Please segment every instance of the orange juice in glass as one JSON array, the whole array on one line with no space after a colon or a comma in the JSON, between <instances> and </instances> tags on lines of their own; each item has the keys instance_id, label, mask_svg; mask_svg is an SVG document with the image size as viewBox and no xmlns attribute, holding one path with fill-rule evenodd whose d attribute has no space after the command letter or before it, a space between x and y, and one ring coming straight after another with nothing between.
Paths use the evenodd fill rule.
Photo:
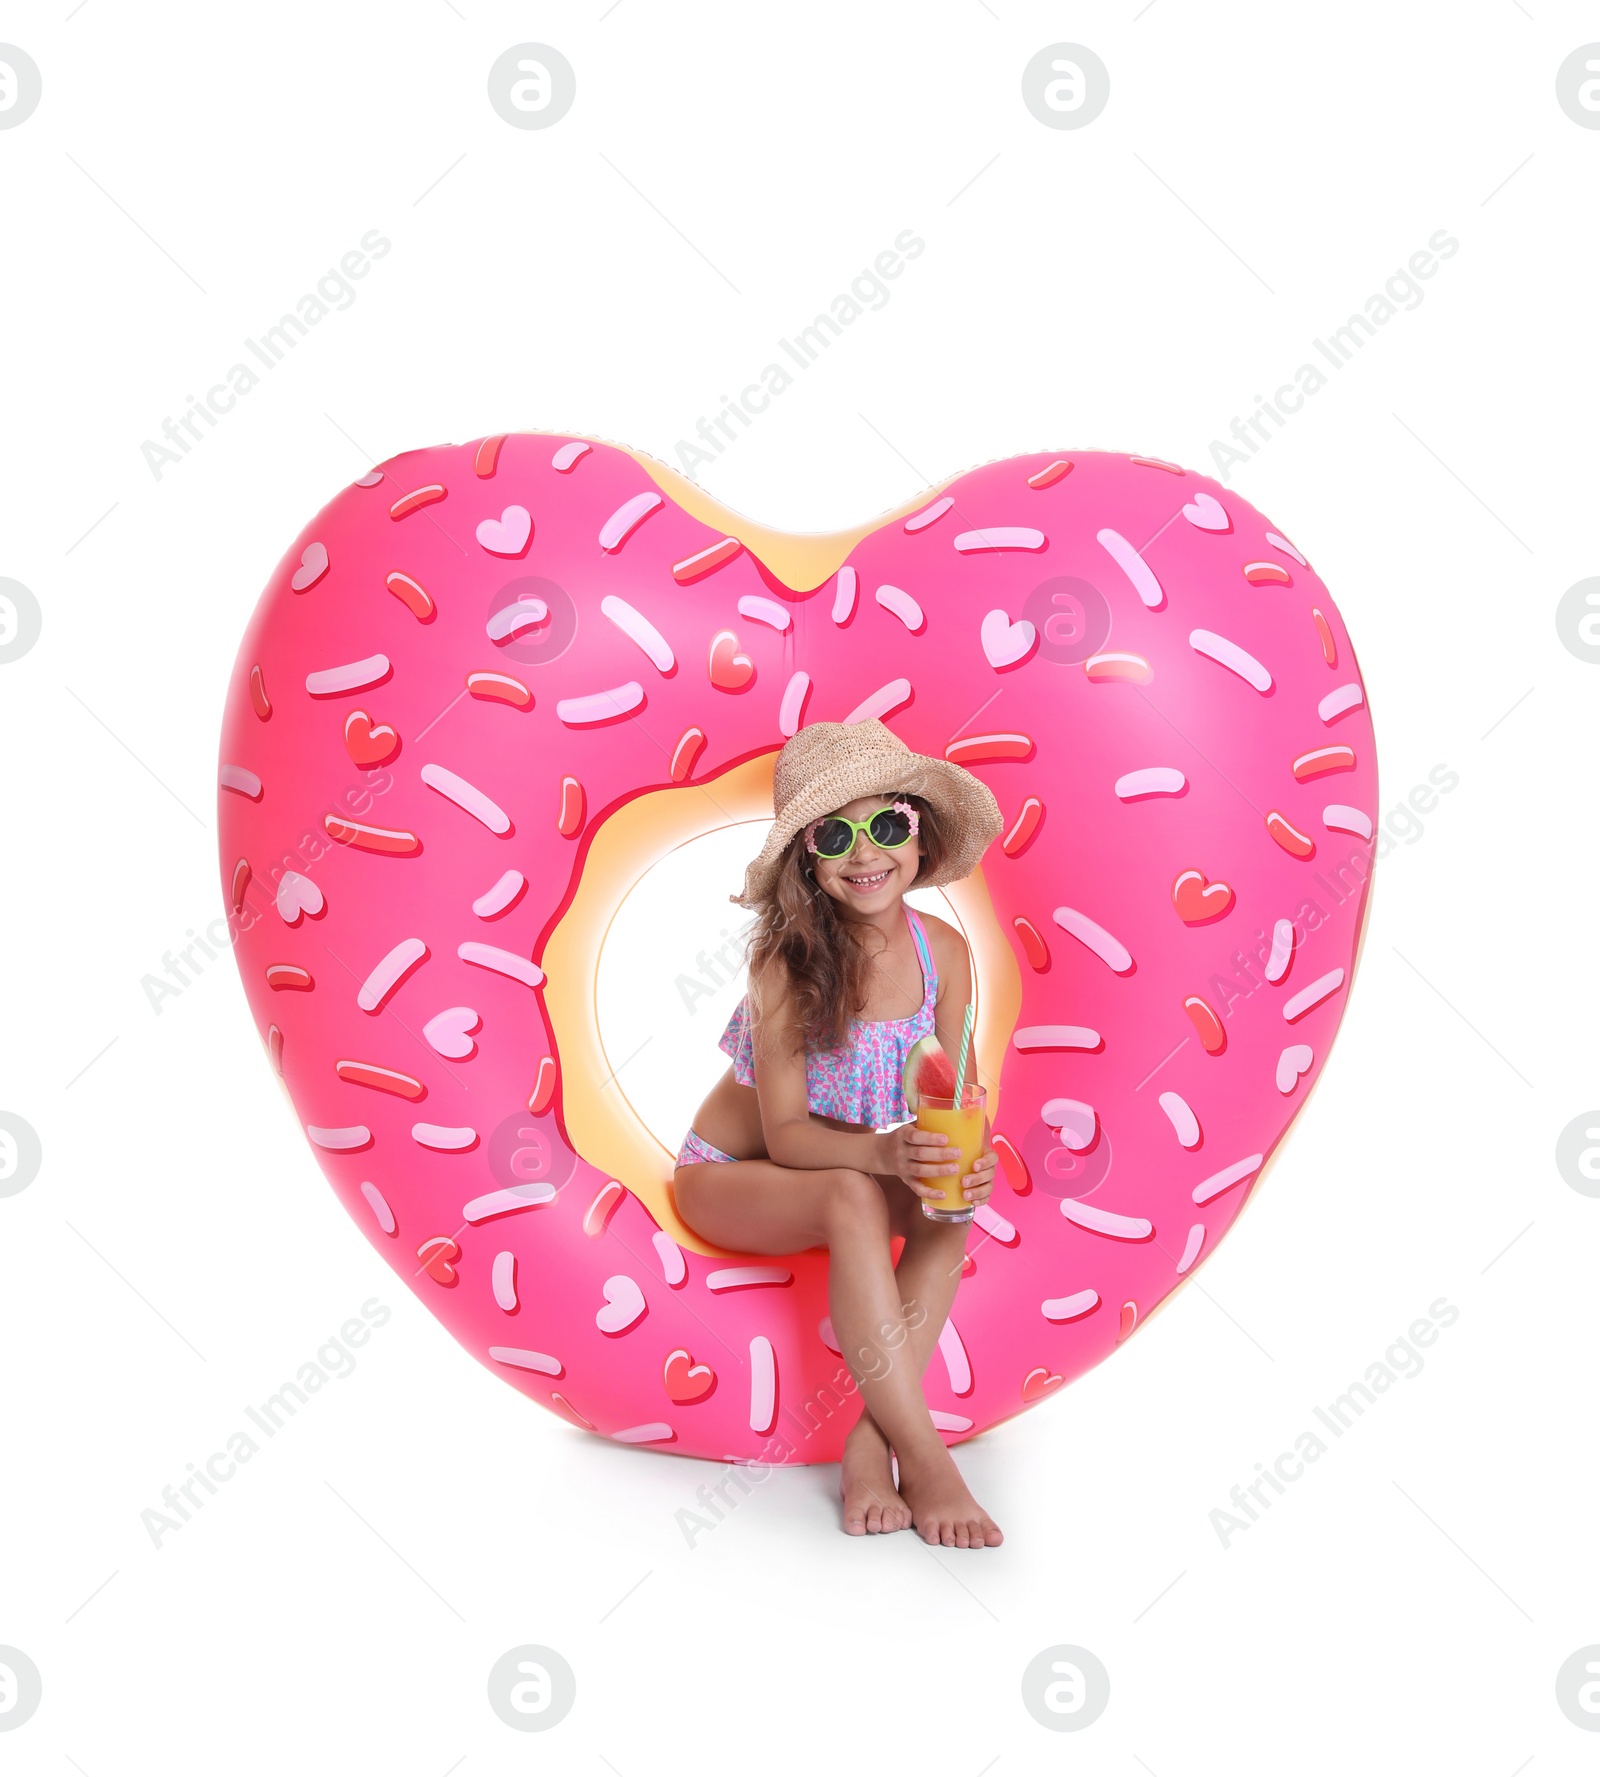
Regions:
<instances>
[{"instance_id":1,"label":"orange juice in glass","mask_svg":"<svg viewBox=\"0 0 1600 1777\"><path fill-rule=\"evenodd\" d=\"M984 1087L968 1083L960 1106L951 1094L920 1093L916 1119L918 1129L944 1135L949 1145L942 1152L943 1164L953 1157L960 1159L960 1173L937 1180L944 1188L943 1198L921 1200L922 1214L939 1222L963 1222L971 1220L975 1206L962 1196L962 1188L985 1147L986 1093Z\"/></svg>"}]
</instances>

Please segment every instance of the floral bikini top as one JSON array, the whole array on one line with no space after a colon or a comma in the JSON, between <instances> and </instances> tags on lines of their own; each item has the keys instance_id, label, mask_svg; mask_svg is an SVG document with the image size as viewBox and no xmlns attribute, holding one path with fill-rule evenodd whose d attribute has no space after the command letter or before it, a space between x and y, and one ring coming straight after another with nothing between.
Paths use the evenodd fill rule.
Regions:
<instances>
[{"instance_id":1,"label":"floral bikini top","mask_svg":"<svg viewBox=\"0 0 1600 1777\"><path fill-rule=\"evenodd\" d=\"M852 1020L849 1047L806 1054L808 1104L811 1112L880 1130L909 1120L904 1094L903 1069L911 1047L934 1030L938 982L926 933L916 910L906 905L904 909L918 954L925 990L922 1005L907 1018L885 1021ZM735 1079L742 1084L754 1086L753 1041L747 997L740 1000L718 1046L733 1059Z\"/></svg>"}]
</instances>

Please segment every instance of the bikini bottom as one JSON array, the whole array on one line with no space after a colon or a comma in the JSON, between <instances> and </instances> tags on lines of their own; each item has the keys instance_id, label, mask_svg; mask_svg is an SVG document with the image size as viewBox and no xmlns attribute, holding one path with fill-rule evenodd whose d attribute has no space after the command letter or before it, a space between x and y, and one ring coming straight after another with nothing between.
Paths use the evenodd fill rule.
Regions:
<instances>
[{"instance_id":1,"label":"bikini bottom","mask_svg":"<svg viewBox=\"0 0 1600 1777\"><path fill-rule=\"evenodd\" d=\"M686 1136L675 1161L678 1166L709 1162L720 1163L734 1163L736 1158L700 1138L691 1128Z\"/></svg>"}]
</instances>

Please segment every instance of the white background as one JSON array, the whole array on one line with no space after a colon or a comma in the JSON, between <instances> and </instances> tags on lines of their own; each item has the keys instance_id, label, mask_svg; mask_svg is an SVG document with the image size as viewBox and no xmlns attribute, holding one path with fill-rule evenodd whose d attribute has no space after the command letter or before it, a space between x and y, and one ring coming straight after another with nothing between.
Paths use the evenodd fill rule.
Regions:
<instances>
[{"instance_id":1,"label":"white background","mask_svg":"<svg viewBox=\"0 0 1600 1777\"><path fill-rule=\"evenodd\" d=\"M1320 6L1190 0L786 7L425 0L270 9L56 2L0 6L0 32L43 69L39 110L0 139L4 367L0 573L28 585L45 613L40 644L0 672L4 877L0 1106L40 1132L43 1169L0 1207L0 1635L43 1673L42 1708L0 1746L13 1772L553 1772L770 1771L1108 1772L1593 1771L1600 1746L1557 1708L1557 1668L1600 1635L1594 1480L1600 1202L1563 1182L1556 1137L1597 1103L1594 914L1597 670L1560 646L1556 601L1596 567L1595 206L1600 139L1557 106L1556 68L1600 31L1596 8L1558 0ZM981 1554L839 1535L834 1469L780 1471L692 1550L674 1519L714 1468L590 1439L542 1413L455 1348L338 1209L266 1067L229 957L153 1012L140 979L220 912L211 807L221 698L248 613L287 540L342 485L393 451L521 427L614 437L664 458L907 227L927 242L898 283L700 476L731 507L792 530L854 524L975 463L1028 450L1113 447L1212 468L1212 446L1441 228L1460 251L1230 482L1314 557L1355 636L1379 733L1384 813L1443 764L1460 779L1380 865L1361 973L1331 1066L1261 1198L1192 1288L1100 1370L959 1454L1008 1541ZM158 1550L139 1517L371 1297L393 1309L359 1361ZM159 480L140 447L374 227L393 243L356 295ZM1442 1296L1460 1311L1426 1359L1225 1549L1209 1518ZM487 1706L489 1667L520 1643L555 1647L577 1673L577 1707L547 1734L515 1734ZM514 130L486 102L494 58L525 41L555 44L577 69L577 103L554 128ZM1086 43L1110 68L1110 104L1084 129L1046 129L1021 102L1023 66L1059 41ZM1092 1649L1111 1675L1106 1713L1062 1739L1022 1707L1023 1668L1057 1643Z\"/></svg>"}]
</instances>

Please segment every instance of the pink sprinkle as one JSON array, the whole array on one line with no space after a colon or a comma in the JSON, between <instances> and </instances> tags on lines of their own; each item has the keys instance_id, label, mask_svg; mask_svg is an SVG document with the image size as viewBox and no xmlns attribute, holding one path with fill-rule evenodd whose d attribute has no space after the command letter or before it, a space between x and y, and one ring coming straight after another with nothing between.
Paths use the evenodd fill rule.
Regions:
<instances>
[{"instance_id":1,"label":"pink sprinkle","mask_svg":"<svg viewBox=\"0 0 1600 1777\"><path fill-rule=\"evenodd\" d=\"M396 1231L397 1224L391 1208L380 1189L371 1181L363 1181L360 1187L361 1193L371 1208L376 1219L383 1232L392 1236Z\"/></svg>"},{"instance_id":2,"label":"pink sprinkle","mask_svg":"<svg viewBox=\"0 0 1600 1777\"><path fill-rule=\"evenodd\" d=\"M606 521L599 534L599 546L610 553L617 550L649 515L663 505L662 495L652 490L635 495L615 511Z\"/></svg>"},{"instance_id":3,"label":"pink sprinkle","mask_svg":"<svg viewBox=\"0 0 1600 1777\"><path fill-rule=\"evenodd\" d=\"M965 553L1010 550L1038 551L1046 546L1046 537L1041 531L1028 527L995 527L987 529L962 532L955 537L954 546L958 552Z\"/></svg>"},{"instance_id":4,"label":"pink sprinkle","mask_svg":"<svg viewBox=\"0 0 1600 1777\"><path fill-rule=\"evenodd\" d=\"M444 767L432 762L422 765L419 776L424 783L454 803L498 835L505 835L511 828L510 818L493 800L475 786Z\"/></svg>"},{"instance_id":5,"label":"pink sprinkle","mask_svg":"<svg viewBox=\"0 0 1600 1777\"><path fill-rule=\"evenodd\" d=\"M657 628L633 606L615 595L608 595L601 599L601 612L637 645L663 674L671 673L676 663L673 651Z\"/></svg>"},{"instance_id":6,"label":"pink sprinkle","mask_svg":"<svg viewBox=\"0 0 1600 1777\"><path fill-rule=\"evenodd\" d=\"M555 453L552 459L552 467L559 472L568 473L583 456L589 453L592 447L588 443L580 441L572 441L560 447Z\"/></svg>"},{"instance_id":7,"label":"pink sprinkle","mask_svg":"<svg viewBox=\"0 0 1600 1777\"><path fill-rule=\"evenodd\" d=\"M368 1013L376 1012L396 986L428 953L425 943L418 938L409 938L395 945L373 969L358 992L357 1001L359 1007Z\"/></svg>"},{"instance_id":8,"label":"pink sprinkle","mask_svg":"<svg viewBox=\"0 0 1600 1777\"><path fill-rule=\"evenodd\" d=\"M558 700L557 713L560 720L570 726L603 722L636 709L644 702L643 688L636 682L630 681L620 686L594 694Z\"/></svg>"},{"instance_id":9,"label":"pink sprinkle","mask_svg":"<svg viewBox=\"0 0 1600 1777\"><path fill-rule=\"evenodd\" d=\"M1144 1240L1153 1233L1153 1225L1144 1218L1122 1216L1073 1199L1062 1199L1061 1213L1075 1225L1088 1231L1112 1238L1128 1240Z\"/></svg>"},{"instance_id":10,"label":"pink sprinkle","mask_svg":"<svg viewBox=\"0 0 1600 1777\"><path fill-rule=\"evenodd\" d=\"M218 774L221 787L235 791L253 800L259 799L263 790L262 781L257 774L241 766L224 764Z\"/></svg>"},{"instance_id":11,"label":"pink sprinkle","mask_svg":"<svg viewBox=\"0 0 1600 1777\"><path fill-rule=\"evenodd\" d=\"M889 682L867 698L842 720L846 726L870 719L878 719L904 706L911 698L912 688L908 680L901 678Z\"/></svg>"},{"instance_id":12,"label":"pink sprinkle","mask_svg":"<svg viewBox=\"0 0 1600 1777\"><path fill-rule=\"evenodd\" d=\"M835 597L831 613L832 619L837 626L847 622L854 608L858 589L858 574L852 566L840 567L837 578Z\"/></svg>"},{"instance_id":13,"label":"pink sprinkle","mask_svg":"<svg viewBox=\"0 0 1600 1777\"><path fill-rule=\"evenodd\" d=\"M954 504L953 497L946 495L904 521L903 530L909 534L914 534L937 522Z\"/></svg>"},{"instance_id":14,"label":"pink sprinkle","mask_svg":"<svg viewBox=\"0 0 1600 1777\"><path fill-rule=\"evenodd\" d=\"M530 987L538 987L545 979L543 971L530 959L500 948L468 940L458 945L457 954L461 960L517 980Z\"/></svg>"},{"instance_id":15,"label":"pink sprinkle","mask_svg":"<svg viewBox=\"0 0 1600 1777\"><path fill-rule=\"evenodd\" d=\"M921 607L915 598L903 590L891 585L883 585L878 588L875 594L876 602L901 620L909 632L916 633L924 626L925 618Z\"/></svg>"},{"instance_id":16,"label":"pink sprinkle","mask_svg":"<svg viewBox=\"0 0 1600 1777\"><path fill-rule=\"evenodd\" d=\"M770 1340L761 1334L750 1340L751 1389L749 1424L756 1434L770 1433L776 1416L777 1388L777 1368L775 1354Z\"/></svg>"},{"instance_id":17,"label":"pink sprinkle","mask_svg":"<svg viewBox=\"0 0 1600 1777\"><path fill-rule=\"evenodd\" d=\"M779 731L787 738L792 737L798 730L811 686L810 675L798 670L790 679L786 687L780 707L779 718Z\"/></svg>"},{"instance_id":18,"label":"pink sprinkle","mask_svg":"<svg viewBox=\"0 0 1600 1777\"><path fill-rule=\"evenodd\" d=\"M1189 1232L1184 1251L1177 1265L1177 1271L1181 1274L1186 1273L1192 1266L1198 1257L1205 1240L1206 1229L1204 1223L1197 1223L1192 1226Z\"/></svg>"},{"instance_id":19,"label":"pink sprinkle","mask_svg":"<svg viewBox=\"0 0 1600 1777\"><path fill-rule=\"evenodd\" d=\"M708 1288L717 1291L766 1286L786 1286L792 1281L792 1273L785 1268L773 1266L745 1266L720 1269L709 1273L705 1281Z\"/></svg>"},{"instance_id":20,"label":"pink sprinkle","mask_svg":"<svg viewBox=\"0 0 1600 1777\"><path fill-rule=\"evenodd\" d=\"M366 687L381 680L391 669L387 656L376 654L358 661L308 674L305 682L307 691L314 696L331 696Z\"/></svg>"}]
</instances>

